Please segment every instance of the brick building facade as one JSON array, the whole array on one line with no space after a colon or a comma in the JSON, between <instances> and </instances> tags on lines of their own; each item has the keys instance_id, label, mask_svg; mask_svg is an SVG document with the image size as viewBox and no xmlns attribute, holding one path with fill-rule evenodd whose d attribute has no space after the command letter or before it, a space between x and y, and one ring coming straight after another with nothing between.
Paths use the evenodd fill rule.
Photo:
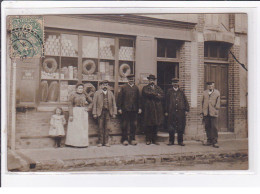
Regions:
<instances>
[{"instance_id":1,"label":"brick building facade","mask_svg":"<svg viewBox=\"0 0 260 194\"><path fill-rule=\"evenodd\" d=\"M247 66L247 14L158 14L156 15L117 15L103 16L99 15L73 16L45 16L45 32L51 34L77 34L78 40L77 44L79 49L82 45L83 37L99 37L99 41L108 37L114 39L115 57L113 62L109 63L114 65L114 72L112 85L116 96L124 82L120 80L120 76L117 70L126 60L120 60L120 49L124 44L129 46L129 42L133 42L135 57L129 64L131 71L135 74L136 82L140 89L145 85L145 75L152 73L158 77L158 83L165 91L169 85L169 80L173 77L179 77L181 85L187 96L191 108L187 118L185 140L198 140L204 138L204 130L200 116L202 95L206 81L211 80L216 81L216 87L220 90L222 97L222 116L219 120L220 138L246 138L248 133L247 122L247 72L236 61L229 52L229 49L239 61ZM63 107L67 119L67 104L58 102L54 103L40 102L40 90L42 63L44 59L17 61L15 69L12 61L8 58L7 62L8 138L8 146L14 148L30 148L52 147L53 140L48 137L49 121L53 109L58 105ZM113 120L111 130L111 143L116 144L120 142L120 117ZM24 70L34 68L34 79L29 91L23 84L24 82L21 75ZM90 145L96 145L97 124L90 114L89 124ZM85 59L82 50L78 49L78 57L74 59L78 68L78 81L84 81L82 71L82 63ZM16 71L16 101L12 101L13 97L13 71ZM143 140L143 131L140 116L138 133L139 141ZM15 120L12 120L12 108L15 103L16 110ZM98 81L89 80L94 86L98 89ZM98 57L96 61L98 65L105 60ZM23 92L32 93L29 100ZM60 64L61 68L63 57L59 56ZM74 84L76 80L68 80L68 82Z\"/></svg>"}]
</instances>

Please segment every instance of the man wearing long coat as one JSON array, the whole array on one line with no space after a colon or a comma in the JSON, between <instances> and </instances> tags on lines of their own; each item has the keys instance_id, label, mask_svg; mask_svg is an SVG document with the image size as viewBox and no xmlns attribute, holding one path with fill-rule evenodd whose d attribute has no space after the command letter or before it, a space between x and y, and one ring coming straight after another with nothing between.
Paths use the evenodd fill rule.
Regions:
<instances>
[{"instance_id":1,"label":"man wearing long coat","mask_svg":"<svg viewBox=\"0 0 260 194\"><path fill-rule=\"evenodd\" d=\"M157 138L157 134L158 126L162 124L164 115L163 114L162 100L164 96L163 95L163 91L159 86L155 85L155 82L156 78L154 75L150 75L146 78L150 81L148 85L143 87L142 93L143 101L143 106L144 116L143 120L145 128L146 140L146 144L149 145L152 143L158 145L159 145L157 141L156 143Z\"/></svg>"},{"instance_id":2,"label":"man wearing long coat","mask_svg":"<svg viewBox=\"0 0 260 194\"><path fill-rule=\"evenodd\" d=\"M186 145L183 142L183 135L185 130L186 122L186 115L188 111L189 113L189 104L187 98L184 93L179 87L179 80L176 78L172 78L172 83L173 87L168 90L166 96L165 111L165 116L168 116L167 125L169 133L169 144L167 145L174 145L175 138L175 134L177 131L178 137L178 145L182 146Z\"/></svg>"}]
</instances>

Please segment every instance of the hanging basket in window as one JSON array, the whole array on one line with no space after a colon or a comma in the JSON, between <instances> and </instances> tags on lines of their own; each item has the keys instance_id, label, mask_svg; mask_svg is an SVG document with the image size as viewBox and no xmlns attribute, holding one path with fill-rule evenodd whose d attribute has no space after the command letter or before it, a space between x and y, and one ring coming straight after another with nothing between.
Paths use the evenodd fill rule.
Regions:
<instances>
[{"instance_id":1,"label":"hanging basket in window","mask_svg":"<svg viewBox=\"0 0 260 194\"><path fill-rule=\"evenodd\" d=\"M43 62L43 68L45 72L50 73L54 73L57 69L58 65L55 59L56 58L46 58Z\"/></svg>"},{"instance_id":2,"label":"hanging basket in window","mask_svg":"<svg viewBox=\"0 0 260 194\"><path fill-rule=\"evenodd\" d=\"M131 69L129 65L125 63L124 63L120 66L119 71L119 73L121 77L126 77L131 74Z\"/></svg>"},{"instance_id":3,"label":"hanging basket in window","mask_svg":"<svg viewBox=\"0 0 260 194\"><path fill-rule=\"evenodd\" d=\"M89 75L94 73L96 69L96 65L94 61L92 60L86 60L84 61L83 62L82 66L83 72L84 74Z\"/></svg>"}]
</instances>

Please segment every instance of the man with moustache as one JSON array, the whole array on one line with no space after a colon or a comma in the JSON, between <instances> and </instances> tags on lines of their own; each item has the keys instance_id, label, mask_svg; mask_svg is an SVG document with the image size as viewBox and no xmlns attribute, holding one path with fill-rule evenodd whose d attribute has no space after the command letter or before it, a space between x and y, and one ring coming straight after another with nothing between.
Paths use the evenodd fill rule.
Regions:
<instances>
[{"instance_id":1,"label":"man with moustache","mask_svg":"<svg viewBox=\"0 0 260 194\"><path fill-rule=\"evenodd\" d=\"M167 145L174 145L175 137L175 132L177 132L178 136L178 145L182 146L186 146L183 142L183 136L186 124L186 115L188 111L189 113L189 104L187 99L183 91L179 87L179 79L173 77L172 81L172 85L173 87L168 90L166 96L165 111L165 116L167 116L168 117L167 124L169 132L169 144Z\"/></svg>"},{"instance_id":2,"label":"man with moustache","mask_svg":"<svg viewBox=\"0 0 260 194\"><path fill-rule=\"evenodd\" d=\"M159 145L157 141L157 134L158 126L162 125L163 119L163 114L162 99L164 98L163 93L163 91L159 86L155 85L155 82L156 78L154 75L150 74L147 78L149 82L148 86L144 86L142 91L143 103L144 116L143 120L145 128L146 140L146 144L148 145L152 144Z\"/></svg>"},{"instance_id":3,"label":"man with moustache","mask_svg":"<svg viewBox=\"0 0 260 194\"><path fill-rule=\"evenodd\" d=\"M117 111L115 99L114 94L109 90L108 89L108 80L104 80L101 84L101 89L95 92L93 100L93 108L92 112L94 119L98 118L98 130L99 128L98 135L98 147L105 146L110 147L110 145L108 141L109 137L109 129L111 117L115 118L116 116Z\"/></svg>"},{"instance_id":4,"label":"man with moustache","mask_svg":"<svg viewBox=\"0 0 260 194\"><path fill-rule=\"evenodd\" d=\"M137 86L135 85L134 78L135 78L133 74L127 76L128 82L128 83L121 87L121 90L118 95L118 111L122 116L123 125L122 126L122 139L123 145L127 146L130 142L131 145L137 145L137 141L135 140L135 136L137 124L137 115L142 113L142 111L140 107L140 99L139 90ZM130 130L129 139L128 136L128 128L130 125Z\"/></svg>"}]
</instances>

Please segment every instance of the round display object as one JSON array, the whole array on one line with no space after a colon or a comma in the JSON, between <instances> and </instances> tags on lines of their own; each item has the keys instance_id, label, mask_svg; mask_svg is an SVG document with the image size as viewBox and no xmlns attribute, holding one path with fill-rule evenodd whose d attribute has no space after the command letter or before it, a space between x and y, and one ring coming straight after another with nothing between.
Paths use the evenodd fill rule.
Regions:
<instances>
[{"instance_id":1,"label":"round display object","mask_svg":"<svg viewBox=\"0 0 260 194\"><path fill-rule=\"evenodd\" d=\"M119 71L119 73L121 77L126 77L131 74L131 69L129 65L125 63L124 63L120 66Z\"/></svg>"},{"instance_id":2,"label":"round display object","mask_svg":"<svg viewBox=\"0 0 260 194\"><path fill-rule=\"evenodd\" d=\"M96 69L96 65L94 61L92 60L86 60L84 61L83 62L82 67L83 73L87 75L92 74L94 73Z\"/></svg>"},{"instance_id":3,"label":"round display object","mask_svg":"<svg viewBox=\"0 0 260 194\"><path fill-rule=\"evenodd\" d=\"M50 73L54 73L57 69L58 65L55 59L56 58L46 58L43 62L43 68L45 72Z\"/></svg>"},{"instance_id":4,"label":"round display object","mask_svg":"<svg viewBox=\"0 0 260 194\"><path fill-rule=\"evenodd\" d=\"M92 97L92 99L96 90L95 86L94 85L90 83L86 83L85 85L84 83L84 90L88 96Z\"/></svg>"}]
</instances>

